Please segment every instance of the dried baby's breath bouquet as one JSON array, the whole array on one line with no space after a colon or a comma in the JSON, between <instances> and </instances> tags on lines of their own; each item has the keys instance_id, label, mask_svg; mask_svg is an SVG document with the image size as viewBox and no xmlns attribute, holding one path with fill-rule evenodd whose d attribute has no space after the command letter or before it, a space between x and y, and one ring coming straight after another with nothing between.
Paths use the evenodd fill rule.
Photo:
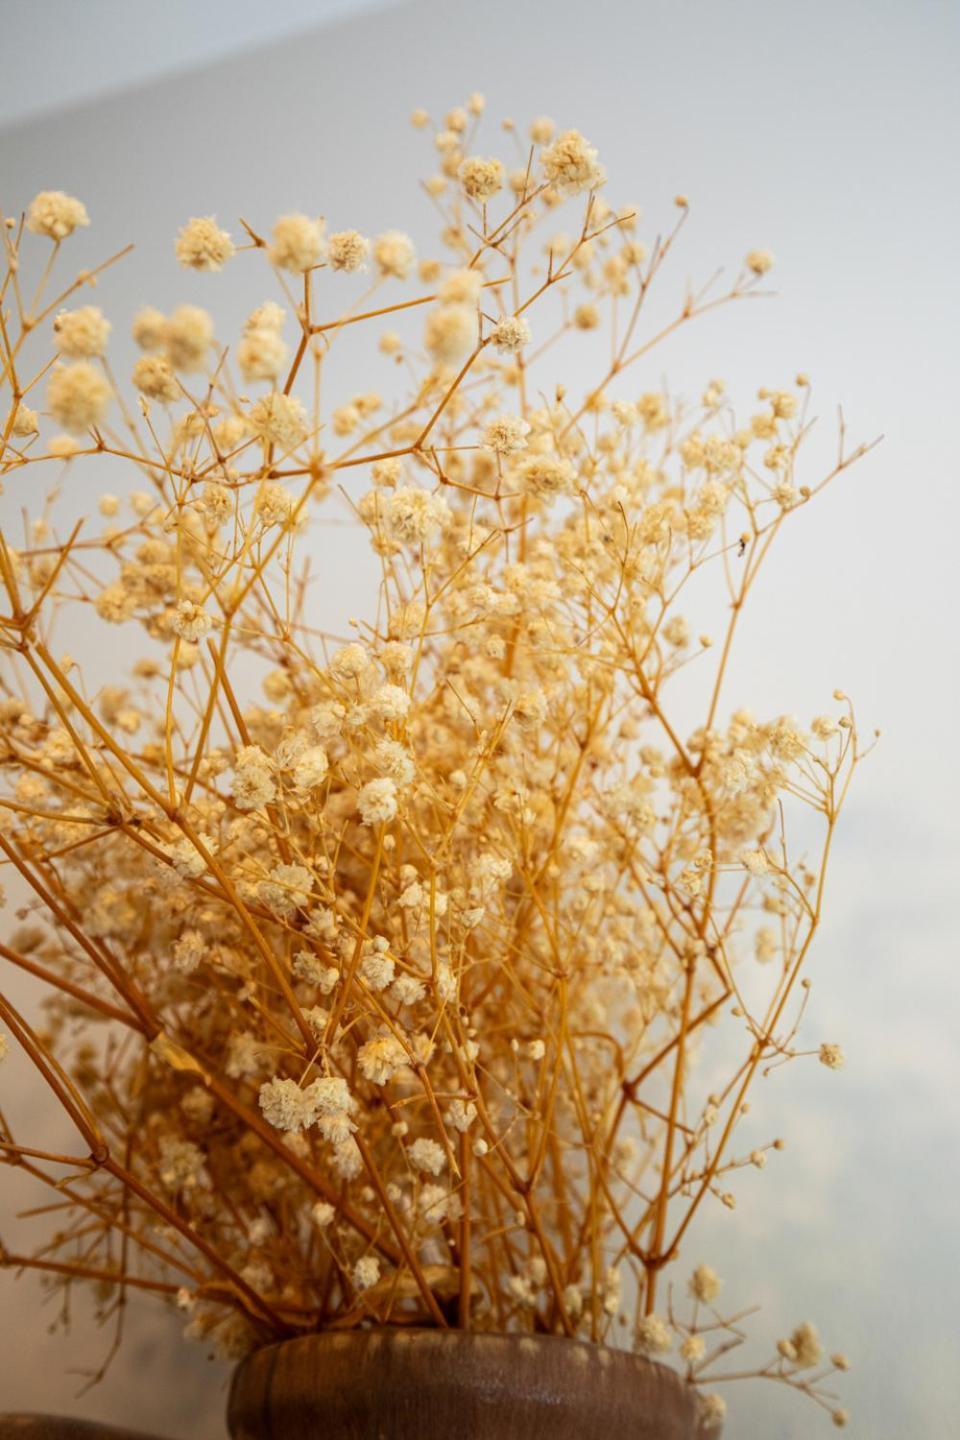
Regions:
<instances>
[{"instance_id":1,"label":"dried baby's breath bouquet","mask_svg":"<svg viewBox=\"0 0 960 1440\"><path fill-rule=\"evenodd\" d=\"M762 1168L779 1141L742 1153L736 1135L754 1080L800 1053L840 1066L840 1047L798 1050L804 964L819 923L830 839L862 746L844 694L809 724L727 708L722 685L741 611L779 530L862 452L841 450L828 476L801 481L808 383L761 390L751 414L737 419L721 381L684 406L651 379L654 346L704 312L757 294L772 257L755 250L729 289L686 293L662 323L648 325L649 294L688 216L681 196L672 230L646 245L636 210L613 208L596 152L580 133L537 119L527 140L505 122L515 166L476 153L481 96L435 128L438 171L423 188L441 218L443 259L417 260L409 237L392 229L372 240L303 214L283 215L266 236L253 216L232 239L212 217L188 220L174 242L177 261L199 272L250 266L252 299L272 288L234 336L194 305L136 315L133 376L116 379L107 361L110 321L80 296L109 264L58 283L69 235L89 220L81 201L45 191L4 228L2 464L8 516L31 513L2 539L2 859L14 909L0 955L50 987L42 1022L0 997L2 1028L33 1062L80 1137L73 1154L49 1153L15 1131L16 1095L2 1093L0 1155L55 1191L56 1233L36 1256L2 1251L8 1266L40 1268L55 1287L94 1280L102 1317L120 1316L130 1287L164 1295L188 1313L188 1333L231 1355L296 1332L384 1323L570 1334L673 1358L697 1386L734 1378L723 1358L745 1335L711 1266L691 1263L692 1225L704 1205L733 1206L738 1172ZM339 543L331 516L364 529L382 579L351 636L325 633L324 547ZM752 1372L807 1392L844 1424L824 1378L847 1365L804 1323ZM63 528L55 501L92 471L130 496L101 495L98 519ZM803 811L805 841L821 848L799 861L788 846L790 816ZM720 1422L724 1401L704 1393L704 1423ZM713 616L714 637L691 627L697 609ZM684 1259L679 1287L663 1275Z\"/></svg>"}]
</instances>

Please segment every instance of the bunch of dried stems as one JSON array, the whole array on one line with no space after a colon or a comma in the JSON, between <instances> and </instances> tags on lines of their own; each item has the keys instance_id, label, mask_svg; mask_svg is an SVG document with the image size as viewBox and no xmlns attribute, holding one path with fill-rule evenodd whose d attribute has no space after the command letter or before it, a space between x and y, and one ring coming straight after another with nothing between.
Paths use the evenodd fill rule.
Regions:
<instances>
[{"instance_id":1,"label":"bunch of dried stems","mask_svg":"<svg viewBox=\"0 0 960 1440\"><path fill-rule=\"evenodd\" d=\"M780 529L866 450L840 448L829 475L801 484L797 458L808 429L808 381L767 389L739 422L720 380L690 405L641 380L657 344L708 311L756 296L772 257L754 250L729 288L684 293L672 317L647 334L648 295L689 215L681 196L671 230L646 246L635 209L612 209L597 154L583 136L537 119L527 141L506 121L516 167L475 152L482 96L432 127L439 167L423 188L440 216L442 259L420 259L399 230L371 239L305 214L282 215L269 236L244 220L239 244L209 216L181 227L175 258L196 271L251 264L253 290L275 289L228 342L205 309L141 310L132 327L141 355L125 383L107 364L110 322L80 298L125 252L60 284L61 252L88 215L80 200L46 191L5 228L0 314L6 504L30 510L23 536L1 536L0 851L19 914L0 955L48 987L42 1022L0 997L2 1027L27 1054L82 1138L76 1154L49 1153L15 1135L8 1094L0 1114L1 1158L53 1189L50 1241L34 1256L3 1251L7 1266L37 1269L64 1292L88 1279L119 1338L128 1290L152 1290L188 1312L188 1333L231 1355L294 1332L377 1323L549 1331L675 1356L691 1384L719 1384L747 1312L720 1307L717 1272L687 1264L682 1293L663 1287L704 1204L734 1205L735 1176L762 1168L779 1140L741 1154L735 1136L757 1077L804 1052L837 1069L840 1047L798 1050L807 957L820 921L831 836L863 747L845 694L809 723L723 708L722 687L742 610ZM326 634L323 556L344 506L366 533L382 579L350 637ZM753 1372L804 1391L845 1424L824 1379L848 1364L803 1323ZM110 472L139 486L65 534L55 519L60 490ZM787 823L800 810L819 825L819 851L794 858ZM365 361L336 366L348 337L373 333ZM690 607L715 615L717 643L691 629ZM556 383L561 359L591 384ZM716 1390L702 1399L706 1419L723 1418ZM57 651L54 628L90 662Z\"/></svg>"}]
</instances>

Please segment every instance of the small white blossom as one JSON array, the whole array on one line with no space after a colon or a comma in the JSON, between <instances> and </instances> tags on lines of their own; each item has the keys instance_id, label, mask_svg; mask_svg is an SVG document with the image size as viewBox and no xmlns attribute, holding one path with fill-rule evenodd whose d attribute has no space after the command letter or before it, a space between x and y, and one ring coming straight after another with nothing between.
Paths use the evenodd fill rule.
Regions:
<instances>
[{"instance_id":1,"label":"small white blossom","mask_svg":"<svg viewBox=\"0 0 960 1440\"><path fill-rule=\"evenodd\" d=\"M715 1429L721 1425L726 1417L727 1407L724 1398L716 1393L699 1394L698 1401L698 1415L700 1427L705 1430Z\"/></svg>"},{"instance_id":2,"label":"small white blossom","mask_svg":"<svg viewBox=\"0 0 960 1440\"><path fill-rule=\"evenodd\" d=\"M490 333L490 341L499 352L507 354L515 353L531 342L532 335L529 323L521 316L506 316L496 323Z\"/></svg>"},{"instance_id":3,"label":"small white blossom","mask_svg":"<svg viewBox=\"0 0 960 1440\"><path fill-rule=\"evenodd\" d=\"M449 522L450 515L449 508L442 496L416 487L404 487L394 491L388 499L386 516L388 529L395 538L406 544L419 544L430 539Z\"/></svg>"},{"instance_id":4,"label":"small white blossom","mask_svg":"<svg viewBox=\"0 0 960 1440\"><path fill-rule=\"evenodd\" d=\"M392 1035L386 1034L374 1038L366 1042L360 1047L357 1057L359 1068L364 1077L376 1085L381 1086L387 1084L394 1074L407 1063L407 1056L402 1044Z\"/></svg>"},{"instance_id":5,"label":"small white blossom","mask_svg":"<svg viewBox=\"0 0 960 1440\"><path fill-rule=\"evenodd\" d=\"M171 623L172 628L175 634L191 643L195 643L211 629L212 619L202 606L188 600L181 600L178 604L177 609Z\"/></svg>"},{"instance_id":6,"label":"small white blossom","mask_svg":"<svg viewBox=\"0 0 960 1440\"><path fill-rule=\"evenodd\" d=\"M27 229L35 234L46 236L58 242L69 236L76 228L90 225L89 218L83 202L60 191L48 191L37 194L31 202L27 212L26 223Z\"/></svg>"},{"instance_id":7,"label":"small white blossom","mask_svg":"<svg viewBox=\"0 0 960 1440\"><path fill-rule=\"evenodd\" d=\"M443 1148L435 1141L428 1138L419 1138L408 1148L408 1156L412 1164L418 1169L437 1176L446 1164L446 1157Z\"/></svg>"},{"instance_id":8,"label":"small white blossom","mask_svg":"<svg viewBox=\"0 0 960 1440\"><path fill-rule=\"evenodd\" d=\"M175 243L176 258L184 268L206 271L219 271L235 251L230 235L219 227L212 216L191 218L180 230Z\"/></svg>"},{"instance_id":9,"label":"small white blossom","mask_svg":"<svg viewBox=\"0 0 960 1440\"><path fill-rule=\"evenodd\" d=\"M558 135L551 145L541 151L541 161L546 179L562 193L572 195L594 188L602 184L605 178L603 169L599 163L596 149L576 130L569 130Z\"/></svg>"},{"instance_id":10,"label":"small white blossom","mask_svg":"<svg viewBox=\"0 0 960 1440\"><path fill-rule=\"evenodd\" d=\"M381 276L406 279L412 267L415 256L413 244L408 235L396 230L390 230L377 237L373 246L373 257Z\"/></svg>"},{"instance_id":11,"label":"small white blossom","mask_svg":"<svg viewBox=\"0 0 960 1440\"><path fill-rule=\"evenodd\" d=\"M267 250L271 261L279 268L296 273L307 272L319 262L323 253L323 228L321 222L299 213L292 213L280 217L273 227L273 241Z\"/></svg>"},{"instance_id":12,"label":"small white blossom","mask_svg":"<svg viewBox=\"0 0 960 1440\"><path fill-rule=\"evenodd\" d=\"M527 447L527 436L531 430L529 424L521 418L513 415L502 415L487 422L482 433L481 443L486 448L501 456L507 456L523 450Z\"/></svg>"},{"instance_id":13,"label":"small white blossom","mask_svg":"<svg viewBox=\"0 0 960 1440\"><path fill-rule=\"evenodd\" d=\"M258 745L243 746L237 752L234 776L233 793L237 806L242 810L253 810L272 802L276 794L276 787L272 776L269 759Z\"/></svg>"},{"instance_id":14,"label":"small white blossom","mask_svg":"<svg viewBox=\"0 0 960 1440\"><path fill-rule=\"evenodd\" d=\"M362 1291L370 1288L376 1284L380 1277L380 1265L376 1256L368 1255L359 1259L354 1266L353 1275L353 1281L356 1289Z\"/></svg>"},{"instance_id":15,"label":"small white blossom","mask_svg":"<svg viewBox=\"0 0 960 1440\"><path fill-rule=\"evenodd\" d=\"M367 782L359 792L357 804L363 823L371 826L386 823L393 819L397 813L396 784L389 776Z\"/></svg>"},{"instance_id":16,"label":"small white blossom","mask_svg":"<svg viewBox=\"0 0 960 1440\"><path fill-rule=\"evenodd\" d=\"M650 1357L665 1354L671 1350L673 1342L670 1330L666 1322L657 1313L650 1313L638 1322L636 1332L636 1347L639 1352Z\"/></svg>"},{"instance_id":17,"label":"small white blossom","mask_svg":"<svg viewBox=\"0 0 960 1440\"><path fill-rule=\"evenodd\" d=\"M335 1218L336 1212L334 1206L324 1201L318 1201L312 1206L311 1216L315 1225L322 1230L327 1228Z\"/></svg>"},{"instance_id":18,"label":"small white blossom","mask_svg":"<svg viewBox=\"0 0 960 1440\"><path fill-rule=\"evenodd\" d=\"M709 1303L716 1299L720 1292L722 1283L718 1275L709 1265L700 1263L692 1273L689 1284L691 1294L698 1300Z\"/></svg>"},{"instance_id":19,"label":"small white blossom","mask_svg":"<svg viewBox=\"0 0 960 1440\"><path fill-rule=\"evenodd\" d=\"M292 1078L275 1078L266 1082L260 1087L259 1096L260 1109L268 1123L278 1129L295 1132L311 1124L314 1117L314 1108L310 1098Z\"/></svg>"},{"instance_id":20,"label":"small white blossom","mask_svg":"<svg viewBox=\"0 0 960 1440\"><path fill-rule=\"evenodd\" d=\"M312 746L301 752L293 771L293 784L297 790L308 791L322 784L330 768L326 751L321 746Z\"/></svg>"}]
</instances>

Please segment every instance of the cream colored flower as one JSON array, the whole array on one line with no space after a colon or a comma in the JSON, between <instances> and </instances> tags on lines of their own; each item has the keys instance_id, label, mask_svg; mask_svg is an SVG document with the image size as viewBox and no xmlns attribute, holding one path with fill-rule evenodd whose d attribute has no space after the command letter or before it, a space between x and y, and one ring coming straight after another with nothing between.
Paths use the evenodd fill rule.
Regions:
<instances>
[{"instance_id":1,"label":"cream colored flower","mask_svg":"<svg viewBox=\"0 0 960 1440\"><path fill-rule=\"evenodd\" d=\"M37 194L28 207L26 222L27 227L32 233L45 236L58 242L68 237L76 228L90 225L89 218L85 207L81 201L60 191L45 191Z\"/></svg>"},{"instance_id":2,"label":"cream colored flower","mask_svg":"<svg viewBox=\"0 0 960 1440\"><path fill-rule=\"evenodd\" d=\"M85 306L73 311L60 310L53 323L55 344L60 354L69 358L86 358L99 357L105 354L111 326L99 308L94 306Z\"/></svg>"},{"instance_id":3,"label":"cream colored flower","mask_svg":"<svg viewBox=\"0 0 960 1440\"><path fill-rule=\"evenodd\" d=\"M408 235L396 230L389 230L377 237L373 246L373 257L380 273L384 277L407 278L413 265L415 256L413 244Z\"/></svg>"},{"instance_id":4,"label":"cream colored flower","mask_svg":"<svg viewBox=\"0 0 960 1440\"><path fill-rule=\"evenodd\" d=\"M133 383L140 392L149 398L167 404L175 402L182 394L181 388L171 364L164 356L154 355L146 355L136 362L132 376Z\"/></svg>"},{"instance_id":5,"label":"cream colored flower","mask_svg":"<svg viewBox=\"0 0 960 1440\"><path fill-rule=\"evenodd\" d=\"M47 402L54 419L68 431L78 433L100 424L105 417L111 394L109 382L101 371L87 361L79 361L72 364L55 368L51 375L47 388Z\"/></svg>"},{"instance_id":6,"label":"cream colored flower","mask_svg":"<svg viewBox=\"0 0 960 1440\"><path fill-rule=\"evenodd\" d=\"M175 242L175 256L183 267L203 271L219 271L227 260L236 252L229 234L219 227L212 216L191 218L180 230Z\"/></svg>"},{"instance_id":7,"label":"cream colored flower","mask_svg":"<svg viewBox=\"0 0 960 1440\"><path fill-rule=\"evenodd\" d=\"M379 825L387 822L394 818L397 812L396 784L389 776L367 782L360 790L357 805L362 820L365 825Z\"/></svg>"},{"instance_id":8,"label":"cream colored flower","mask_svg":"<svg viewBox=\"0 0 960 1440\"><path fill-rule=\"evenodd\" d=\"M595 188L603 183L606 175L599 164L596 150L577 130L569 130L559 134L552 143L541 151L541 161L546 180L562 193L574 195Z\"/></svg>"},{"instance_id":9,"label":"cream colored flower","mask_svg":"<svg viewBox=\"0 0 960 1440\"><path fill-rule=\"evenodd\" d=\"M748 268L756 275L761 276L769 271L773 267L774 258L770 250L758 249L748 253L746 260Z\"/></svg>"},{"instance_id":10,"label":"cream colored flower","mask_svg":"<svg viewBox=\"0 0 960 1440\"><path fill-rule=\"evenodd\" d=\"M430 311L426 320L424 343L429 354L437 361L450 365L458 364L477 341L477 316L475 310L465 304L448 303L441 305Z\"/></svg>"},{"instance_id":11,"label":"cream colored flower","mask_svg":"<svg viewBox=\"0 0 960 1440\"><path fill-rule=\"evenodd\" d=\"M469 157L461 163L459 175L465 194L471 199L485 202L496 194L502 188L504 172L502 162L493 158Z\"/></svg>"},{"instance_id":12,"label":"cream colored flower","mask_svg":"<svg viewBox=\"0 0 960 1440\"><path fill-rule=\"evenodd\" d=\"M299 213L292 213L280 217L273 227L273 242L268 248L269 259L279 268L296 273L310 270L320 262L323 254L323 227L321 222Z\"/></svg>"},{"instance_id":13,"label":"cream colored flower","mask_svg":"<svg viewBox=\"0 0 960 1440\"><path fill-rule=\"evenodd\" d=\"M178 307L166 321L163 330L163 340L169 361L174 368L190 372L202 369L206 363L213 340L213 323L208 313L199 307L185 304Z\"/></svg>"},{"instance_id":14,"label":"cream colored flower","mask_svg":"<svg viewBox=\"0 0 960 1440\"><path fill-rule=\"evenodd\" d=\"M16 438L25 438L37 433L39 428L37 412L30 408L21 401L16 408L10 428L10 433Z\"/></svg>"},{"instance_id":15,"label":"cream colored flower","mask_svg":"<svg viewBox=\"0 0 960 1440\"><path fill-rule=\"evenodd\" d=\"M284 450L293 450L305 439L308 432L307 415L301 402L297 397L274 392L258 401L249 411L249 420L254 432L263 442L274 444Z\"/></svg>"},{"instance_id":16,"label":"cream colored flower","mask_svg":"<svg viewBox=\"0 0 960 1440\"><path fill-rule=\"evenodd\" d=\"M530 342L532 337L530 326L524 318L519 316L507 316L497 322L491 331L489 338L496 349L502 353L512 354L517 352Z\"/></svg>"},{"instance_id":17,"label":"cream colored flower","mask_svg":"<svg viewBox=\"0 0 960 1440\"><path fill-rule=\"evenodd\" d=\"M363 269L370 252L370 242L356 230L348 230L330 234L327 246L327 258L332 269L349 273Z\"/></svg>"}]
</instances>

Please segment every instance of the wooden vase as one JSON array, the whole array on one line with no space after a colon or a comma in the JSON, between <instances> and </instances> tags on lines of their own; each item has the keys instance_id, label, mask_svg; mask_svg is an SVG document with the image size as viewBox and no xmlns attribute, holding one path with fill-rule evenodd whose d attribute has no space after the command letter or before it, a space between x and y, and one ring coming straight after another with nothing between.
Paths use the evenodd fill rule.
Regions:
<instances>
[{"instance_id":1,"label":"wooden vase","mask_svg":"<svg viewBox=\"0 0 960 1440\"><path fill-rule=\"evenodd\" d=\"M562 1337L385 1328L306 1335L266 1347L247 1356L235 1373L229 1398L228 1423L232 1440L462 1440L638 1440L717 1440L719 1429L698 1430L696 1394L673 1370L631 1354Z\"/></svg>"}]
</instances>

